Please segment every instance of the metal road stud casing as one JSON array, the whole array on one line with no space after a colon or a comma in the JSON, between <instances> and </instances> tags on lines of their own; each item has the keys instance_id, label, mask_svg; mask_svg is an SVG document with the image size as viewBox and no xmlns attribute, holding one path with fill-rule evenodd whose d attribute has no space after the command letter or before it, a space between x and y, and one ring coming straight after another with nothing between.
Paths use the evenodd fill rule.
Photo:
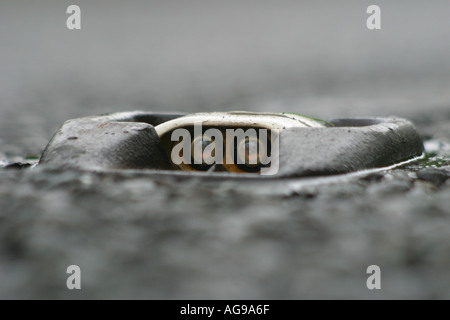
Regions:
<instances>
[{"instance_id":1,"label":"metal road stud casing","mask_svg":"<svg viewBox=\"0 0 450 320\"><path fill-rule=\"evenodd\" d=\"M263 175L276 178L333 175L374 168L386 167L421 156L424 152L423 144L412 123L404 119L394 118L338 119L323 121L291 113L256 113L242 112L183 114L168 114L145 112L125 112L101 116L76 119L67 121L52 138L41 157L40 165L51 165L101 171L105 170L144 169L160 174L254 178Z\"/></svg>"}]
</instances>

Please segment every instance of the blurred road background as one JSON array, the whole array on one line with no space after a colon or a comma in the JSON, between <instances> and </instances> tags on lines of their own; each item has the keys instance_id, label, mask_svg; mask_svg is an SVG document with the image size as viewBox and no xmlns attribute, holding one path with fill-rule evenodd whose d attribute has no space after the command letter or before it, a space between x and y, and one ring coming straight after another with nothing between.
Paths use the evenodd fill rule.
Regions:
<instances>
[{"instance_id":1,"label":"blurred road background","mask_svg":"<svg viewBox=\"0 0 450 320\"><path fill-rule=\"evenodd\" d=\"M375 1L382 8L382 31L369 31L366 27L366 9L374 1L214 1L76 1L82 12L82 31L69 31L66 27L66 8L75 1L2 1L0 5L0 135L6 154L39 154L53 133L62 122L70 118L124 110L182 111L186 112L228 110L293 111L324 118L339 116L396 115L407 116L415 112L448 109L450 74L450 1Z\"/></svg>"},{"instance_id":2,"label":"blurred road background","mask_svg":"<svg viewBox=\"0 0 450 320\"><path fill-rule=\"evenodd\" d=\"M0 1L0 161L39 156L51 136L64 121L72 118L126 110L171 111L187 112L240 110L297 112L321 118L396 115L412 119L439 159L443 175L450 169L450 1L351 0L335 1L215 1L159 1L67 0ZM450 240L450 184L436 174L417 176L414 167L340 185L300 189L287 185L239 186L228 182L206 186L197 181L180 183L123 175L102 175L52 171L0 171L0 297L59 298L235 298L450 298ZM83 270L83 290L79 294L65 289L65 267L70 264L79 264ZM365 286L365 267L379 263L384 273L382 292L369 292ZM66 29L66 8L73 3L82 7L82 31L71 31ZM377 3L382 9L382 30L370 31L366 28L367 6Z\"/></svg>"}]
</instances>

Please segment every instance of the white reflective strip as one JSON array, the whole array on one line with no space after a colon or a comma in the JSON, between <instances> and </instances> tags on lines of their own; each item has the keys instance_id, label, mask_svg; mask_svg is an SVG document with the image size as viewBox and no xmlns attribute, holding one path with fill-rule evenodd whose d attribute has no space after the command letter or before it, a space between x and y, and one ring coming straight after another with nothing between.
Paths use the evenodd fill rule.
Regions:
<instances>
[{"instance_id":1,"label":"white reflective strip","mask_svg":"<svg viewBox=\"0 0 450 320\"><path fill-rule=\"evenodd\" d=\"M322 122L313 120L308 118L295 115L289 115L289 116L279 113L258 113L236 112L231 112L229 113L199 113L189 115L165 122L155 127L156 132L160 137L177 128L183 127L192 126L197 122L201 122L203 126L220 127L258 127L268 129L275 129L281 131L288 128L297 127L326 127Z\"/></svg>"}]
</instances>

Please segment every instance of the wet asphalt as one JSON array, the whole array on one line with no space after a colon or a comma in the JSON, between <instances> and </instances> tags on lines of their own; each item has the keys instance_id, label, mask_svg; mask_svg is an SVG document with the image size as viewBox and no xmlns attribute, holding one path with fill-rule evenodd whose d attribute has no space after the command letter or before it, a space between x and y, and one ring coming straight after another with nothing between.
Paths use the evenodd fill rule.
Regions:
<instances>
[{"instance_id":1,"label":"wet asphalt","mask_svg":"<svg viewBox=\"0 0 450 320\"><path fill-rule=\"evenodd\" d=\"M54 0L7 2L0 3L0 293L0 298L271 299L346 298L367 299L399 298L450 299L450 57L450 23L447 18L450 7L448 1L377 1L382 9L382 31L368 31L365 25L367 1L325 1L315 4L304 1L247 1L231 2L207 1L127 1L77 1L82 10L82 31L68 31L65 26L67 4ZM60 124L71 118L128 110L183 112L240 110L298 112L325 119L340 117L402 116L413 121L425 143L429 158L391 170L335 179L296 179L261 183L188 179L154 176L146 172L83 172L47 167L30 168ZM68 291L66 268L77 264L82 270L82 291ZM371 265L381 266L381 290L367 290L367 269Z\"/></svg>"}]
</instances>

